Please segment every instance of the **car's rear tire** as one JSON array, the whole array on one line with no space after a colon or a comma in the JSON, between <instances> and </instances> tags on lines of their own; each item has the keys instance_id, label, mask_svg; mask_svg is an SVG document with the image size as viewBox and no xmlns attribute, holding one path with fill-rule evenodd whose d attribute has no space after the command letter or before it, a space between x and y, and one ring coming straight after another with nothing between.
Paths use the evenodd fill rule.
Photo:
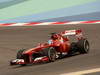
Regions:
<instances>
[{"instance_id":1,"label":"car's rear tire","mask_svg":"<svg viewBox=\"0 0 100 75\"><path fill-rule=\"evenodd\" d=\"M23 59L23 54L22 53L26 50L24 49L20 49L17 53L17 54L16 58L19 59Z\"/></svg>"},{"instance_id":2,"label":"car's rear tire","mask_svg":"<svg viewBox=\"0 0 100 75\"><path fill-rule=\"evenodd\" d=\"M89 43L87 39L82 39L78 41L77 45L78 49L81 54L88 53L89 51Z\"/></svg>"}]
</instances>

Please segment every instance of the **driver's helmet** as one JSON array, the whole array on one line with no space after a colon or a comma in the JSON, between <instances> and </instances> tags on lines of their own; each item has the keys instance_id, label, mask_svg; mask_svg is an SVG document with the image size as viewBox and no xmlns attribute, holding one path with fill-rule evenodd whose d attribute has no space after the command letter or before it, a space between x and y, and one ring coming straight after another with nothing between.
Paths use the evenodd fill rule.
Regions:
<instances>
[{"instance_id":1,"label":"driver's helmet","mask_svg":"<svg viewBox=\"0 0 100 75\"><path fill-rule=\"evenodd\" d=\"M56 33L51 33L51 39L55 40L59 38L59 35Z\"/></svg>"}]
</instances>

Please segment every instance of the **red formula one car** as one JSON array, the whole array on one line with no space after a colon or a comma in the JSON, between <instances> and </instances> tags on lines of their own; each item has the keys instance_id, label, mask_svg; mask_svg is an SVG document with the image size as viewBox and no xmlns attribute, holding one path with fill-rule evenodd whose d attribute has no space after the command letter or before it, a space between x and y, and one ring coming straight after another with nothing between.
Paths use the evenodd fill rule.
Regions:
<instances>
[{"instance_id":1,"label":"red formula one car","mask_svg":"<svg viewBox=\"0 0 100 75\"><path fill-rule=\"evenodd\" d=\"M81 30L65 30L64 32L58 33L51 33L50 40L47 41L49 42L39 44L39 45L34 48L29 49L25 50L27 49L22 49L18 51L17 56L15 60L11 60L10 63L10 65L22 65L31 64L39 62L45 62L49 61L50 62L54 62L56 59L61 58L64 56L68 55L72 55L76 53L85 54L83 53L88 53L89 49L89 43L87 39L83 37L82 32ZM71 43L70 36L77 38L75 39L77 40L73 42L73 40Z\"/></svg>"}]
</instances>

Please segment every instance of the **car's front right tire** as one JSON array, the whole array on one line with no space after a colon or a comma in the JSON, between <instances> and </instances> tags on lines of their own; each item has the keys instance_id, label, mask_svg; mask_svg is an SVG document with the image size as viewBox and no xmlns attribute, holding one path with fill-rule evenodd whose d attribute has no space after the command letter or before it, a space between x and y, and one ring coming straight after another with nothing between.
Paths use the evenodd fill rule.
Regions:
<instances>
[{"instance_id":1,"label":"car's front right tire","mask_svg":"<svg viewBox=\"0 0 100 75\"><path fill-rule=\"evenodd\" d=\"M56 60L56 50L52 47L51 46L48 50L48 56L50 61L53 62Z\"/></svg>"},{"instance_id":2,"label":"car's front right tire","mask_svg":"<svg viewBox=\"0 0 100 75\"><path fill-rule=\"evenodd\" d=\"M26 50L24 49L20 49L17 53L17 54L16 58L19 59L23 59L23 54L22 53Z\"/></svg>"}]
</instances>

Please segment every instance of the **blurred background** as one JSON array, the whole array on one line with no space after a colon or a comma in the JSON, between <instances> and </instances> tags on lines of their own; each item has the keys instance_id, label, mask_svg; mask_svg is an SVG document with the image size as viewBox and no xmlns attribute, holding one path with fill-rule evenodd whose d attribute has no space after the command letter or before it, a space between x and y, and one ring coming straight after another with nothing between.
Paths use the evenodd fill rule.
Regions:
<instances>
[{"instance_id":1,"label":"blurred background","mask_svg":"<svg viewBox=\"0 0 100 75\"><path fill-rule=\"evenodd\" d=\"M100 20L100 0L0 0L0 23L4 23L21 22L43 22L60 21L77 21L94 20Z\"/></svg>"}]
</instances>

